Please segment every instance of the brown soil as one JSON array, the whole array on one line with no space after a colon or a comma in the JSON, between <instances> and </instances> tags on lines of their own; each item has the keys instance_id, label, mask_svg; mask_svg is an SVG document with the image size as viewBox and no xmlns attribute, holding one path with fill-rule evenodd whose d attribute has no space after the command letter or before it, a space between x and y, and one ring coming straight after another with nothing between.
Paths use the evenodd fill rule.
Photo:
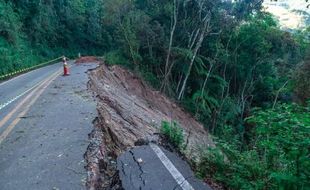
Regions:
<instances>
[{"instance_id":1,"label":"brown soil","mask_svg":"<svg viewBox=\"0 0 310 190\"><path fill-rule=\"evenodd\" d=\"M96 57L92 56L84 56L86 57L81 57L75 61L76 64L87 63L97 63L101 61Z\"/></svg>"},{"instance_id":2,"label":"brown soil","mask_svg":"<svg viewBox=\"0 0 310 190\"><path fill-rule=\"evenodd\" d=\"M156 141L162 121L177 121L180 126L184 129L184 135L186 144L185 155L188 159L197 159L198 155L201 151L201 148L205 148L214 145L208 133L200 123L171 100L166 97L159 92L152 89L142 80L129 71L124 69L119 66L107 66L103 64L96 69L90 72L89 88L93 91L98 100L98 118L95 122L95 130L91 135L93 139L88 151L85 156L88 164L87 169L89 170L88 185L89 189L121 189L115 185L118 182L111 182L117 180L117 173L115 167L115 159L124 151L134 146L145 142ZM101 183L100 188L97 182ZM105 183L105 181L110 181L110 183Z\"/></svg>"}]
</instances>

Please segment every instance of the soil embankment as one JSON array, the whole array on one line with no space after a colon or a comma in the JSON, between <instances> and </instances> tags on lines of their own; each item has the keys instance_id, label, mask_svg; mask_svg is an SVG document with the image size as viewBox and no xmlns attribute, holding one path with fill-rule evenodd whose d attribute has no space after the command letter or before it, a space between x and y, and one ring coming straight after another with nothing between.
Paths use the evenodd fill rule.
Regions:
<instances>
[{"instance_id":1,"label":"soil embankment","mask_svg":"<svg viewBox=\"0 0 310 190\"><path fill-rule=\"evenodd\" d=\"M184 135L186 144L185 156L190 159L194 158L200 150L199 147L203 147L214 146L207 132L200 123L195 120L191 115L187 113L175 103L157 91L155 91L151 88L142 80L129 71L118 66L107 66L103 64L89 73L90 79L88 86L94 93L98 101L98 117L95 121L95 129L91 135L92 142L85 157L88 162L89 177L87 186L91 189L99 188L98 180L100 183L100 188L109 189L118 189L117 174L115 170L116 165L115 161L118 155L129 148L133 147L137 143L153 141L157 139L162 120L177 121L180 126L184 129Z\"/></svg>"},{"instance_id":2,"label":"soil embankment","mask_svg":"<svg viewBox=\"0 0 310 190\"><path fill-rule=\"evenodd\" d=\"M100 61L97 57L91 56L84 56L86 57L81 57L75 61L76 64L89 63L99 63Z\"/></svg>"}]
</instances>

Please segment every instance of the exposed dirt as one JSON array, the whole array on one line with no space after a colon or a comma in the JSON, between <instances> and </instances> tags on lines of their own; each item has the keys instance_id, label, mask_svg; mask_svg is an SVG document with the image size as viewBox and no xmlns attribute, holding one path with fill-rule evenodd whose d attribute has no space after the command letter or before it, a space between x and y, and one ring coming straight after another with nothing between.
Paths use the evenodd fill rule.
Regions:
<instances>
[{"instance_id":1,"label":"exposed dirt","mask_svg":"<svg viewBox=\"0 0 310 190\"><path fill-rule=\"evenodd\" d=\"M89 189L121 189L117 180L118 176L115 160L122 152L134 146L143 144L152 141L157 141L160 127L163 120L170 121L177 121L180 126L184 129L185 140L187 144L185 152L185 156L189 159L196 159L200 151L200 148L205 148L214 145L208 133L201 124L172 101L157 91L155 91L147 85L144 81L137 77L132 73L118 66L107 66L103 64L90 72L89 88L93 91L98 100L98 117L95 121L95 130L90 135L91 143L85 156L88 164L87 168L89 172L87 185Z\"/></svg>"},{"instance_id":2,"label":"exposed dirt","mask_svg":"<svg viewBox=\"0 0 310 190\"><path fill-rule=\"evenodd\" d=\"M86 57L81 57L75 61L76 64L87 63L97 63L101 61L96 57L92 56L84 56Z\"/></svg>"}]
</instances>

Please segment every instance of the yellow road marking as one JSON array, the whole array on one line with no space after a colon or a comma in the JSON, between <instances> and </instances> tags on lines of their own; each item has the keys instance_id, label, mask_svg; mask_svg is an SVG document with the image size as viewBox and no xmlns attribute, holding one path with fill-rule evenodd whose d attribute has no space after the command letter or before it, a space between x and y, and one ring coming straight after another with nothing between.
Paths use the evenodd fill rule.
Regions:
<instances>
[{"instance_id":1,"label":"yellow road marking","mask_svg":"<svg viewBox=\"0 0 310 190\"><path fill-rule=\"evenodd\" d=\"M65 56L60 56L62 57L59 57L49 61L41 63L37 65L35 65L31 67L27 68L17 71L15 71L11 73L1 76L0 77L1 81L4 77L5 79L8 75L9 76L23 72L25 70L29 70L35 68L40 67L47 64L58 60L63 58Z\"/></svg>"},{"instance_id":2,"label":"yellow road marking","mask_svg":"<svg viewBox=\"0 0 310 190\"><path fill-rule=\"evenodd\" d=\"M27 104L24 110L18 115L16 119L12 121L12 122L0 136L0 145L3 141L9 134L19 122L23 116L27 113L30 108L36 101L39 97L54 79L61 74L61 71L57 71L57 72L49 77L45 80L35 89L26 97L23 100L23 101L18 104L19 105L15 107L15 109L10 112L0 123L0 129L6 123L19 108L25 104L25 102L31 98L33 94L37 93L28 105Z\"/></svg>"},{"instance_id":3,"label":"yellow road marking","mask_svg":"<svg viewBox=\"0 0 310 190\"><path fill-rule=\"evenodd\" d=\"M43 81L38 83L37 85L38 85L35 89L22 100L15 108L0 121L0 128L3 127L3 126L12 116L19 108L23 106L23 105L27 100L31 98L31 96L35 93L36 89L38 89L42 84L47 82L54 74L53 74L47 78L47 79ZM59 72L58 70L57 73Z\"/></svg>"},{"instance_id":4,"label":"yellow road marking","mask_svg":"<svg viewBox=\"0 0 310 190\"><path fill-rule=\"evenodd\" d=\"M2 109L3 109L7 106L19 99L19 98L23 96L35 88L40 84L42 83L39 82L33 86L17 96L11 99L5 103L1 105L0 106L0 112L1 110Z\"/></svg>"}]
</instances>

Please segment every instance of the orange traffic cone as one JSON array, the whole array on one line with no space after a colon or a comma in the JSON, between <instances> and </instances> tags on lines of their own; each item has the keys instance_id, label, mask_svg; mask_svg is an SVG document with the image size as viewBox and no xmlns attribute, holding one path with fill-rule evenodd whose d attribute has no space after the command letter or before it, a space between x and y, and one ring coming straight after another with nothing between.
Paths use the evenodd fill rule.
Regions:
<instances>
[{"instance_id":1,"label":"orange traffic cone","mask_svg":"<svg viewBox=\"0 0 310 190\"><path fill-rule=\"evenodd\" d=\"M68 66L66 65L64 65L64 76L66 76L70 75Z\"/></svg>"},{"instance_id":2,"label":"orange traffic cone","mask_svg":"<svg viewBox=\"0 0 310 190\"><path fill-rule=\"evenodd\" d=\"M64 74L64 76L66 76L70 75L69 70L69 68L65 57L63 60Z\"/></svg>"}]
</instances>

